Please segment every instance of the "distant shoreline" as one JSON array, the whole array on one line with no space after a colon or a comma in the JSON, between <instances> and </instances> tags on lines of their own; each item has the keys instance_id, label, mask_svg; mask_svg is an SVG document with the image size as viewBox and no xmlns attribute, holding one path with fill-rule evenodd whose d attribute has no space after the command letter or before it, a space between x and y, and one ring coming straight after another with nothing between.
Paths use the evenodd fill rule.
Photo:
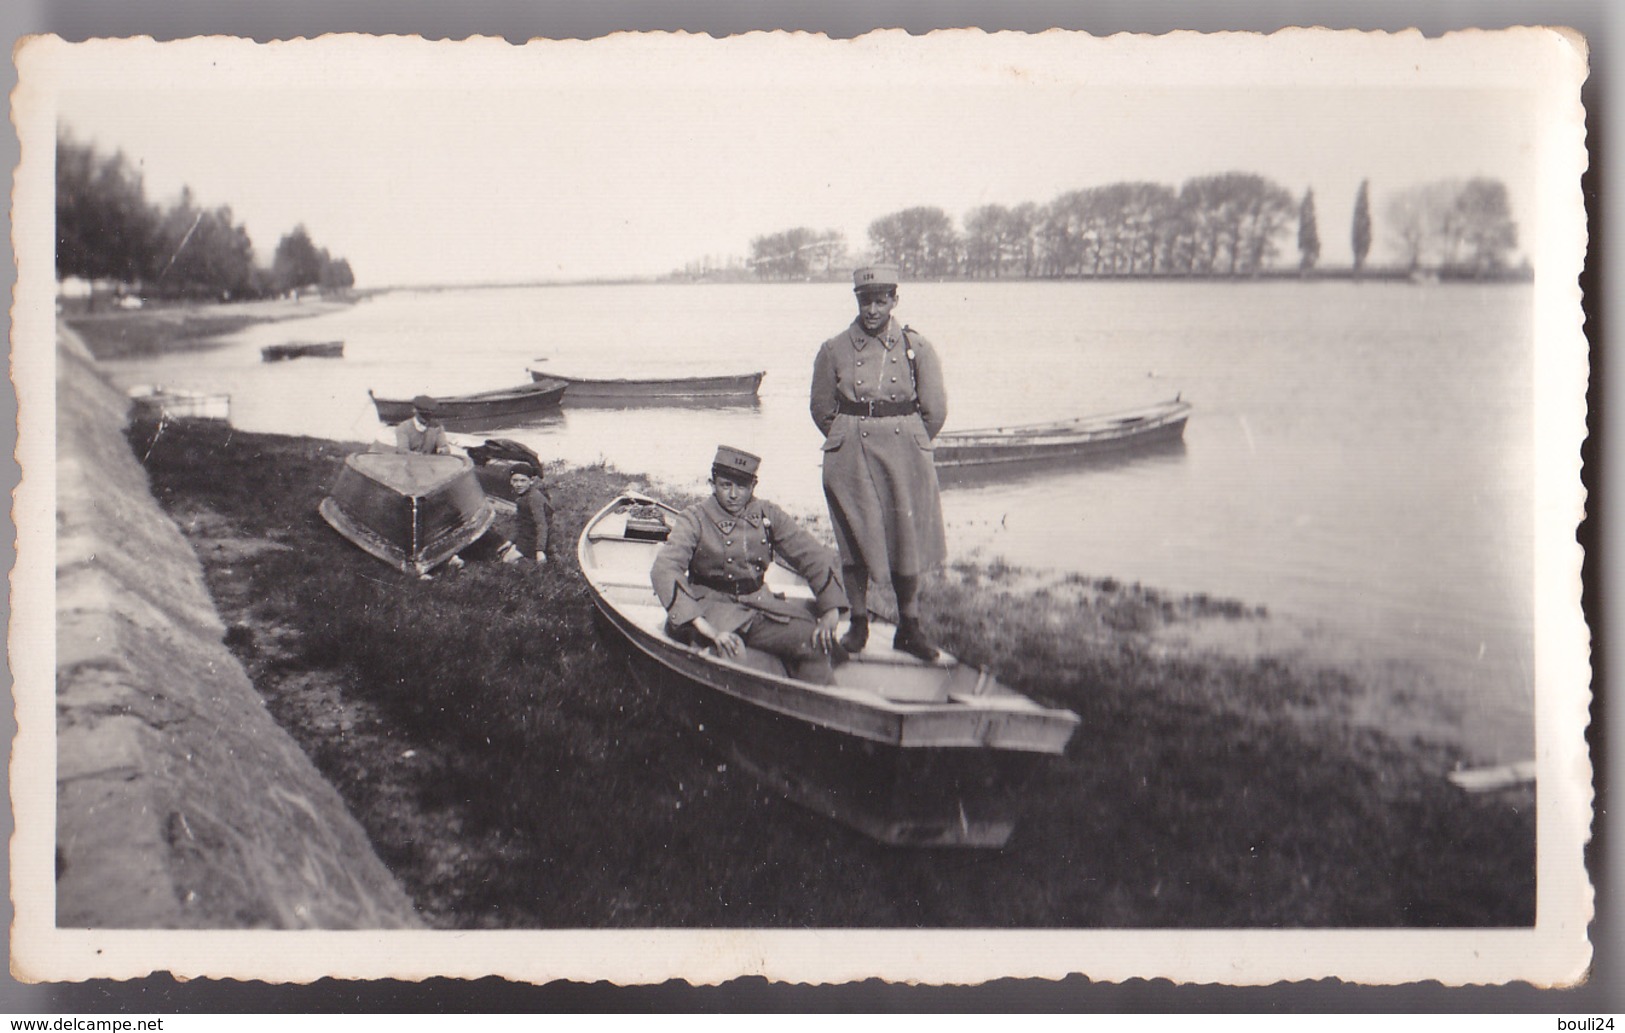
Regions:
<instances>
[{"instance_id":1,"label":"distant shoreline","mask_svg":"<svg viewBox=\"0 0 1625 1033\"><path fill-rule=\"evenodd\" d=\"M1183 284L1188 283L1231 283L1239 285L1261 282L1347 282L1414 283L1420 286L1465 284L1470 285L1516 285L1533 283L1534 271L1526 266L1484 275L1452 270L1411 270L1400 268L1369 268L1356 275L1351 268L1342 267L1305 272L1295 269L1278 269L1248 275L1128 273L1077 277L951 277L911 279L905 284L1024 284L1028 283L1089 284L1122 282ZM720 271L714 275L680 275L609 277L558 280L386 285L353 289L357 297L383 293L521 289L549 287L745 285L778 286L793 284L846 284L850 273L801 279L761 279L748 274Z\"/></svg>"}]
</instances>

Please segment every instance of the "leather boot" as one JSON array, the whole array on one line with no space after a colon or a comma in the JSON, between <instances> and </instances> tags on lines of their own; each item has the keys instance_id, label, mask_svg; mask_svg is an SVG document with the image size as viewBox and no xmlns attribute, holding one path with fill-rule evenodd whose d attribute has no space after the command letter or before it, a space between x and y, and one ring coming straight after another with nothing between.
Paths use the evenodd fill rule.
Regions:
<instances>
[{"instance_id":1,"label":"leather boot","mask_svg":"<svg viewBox=\"0 0 1625 1033\"><path fill-rule=\"evenodd\" d=\"M869 629L867 616L865 616L851 618L849 630L840 640L839 644L849 655L862 652L867 644Z\"/></svg>"},{"instance_id":2,"label":"leather boot","mask_svg":"<svg viewBox=\"0 0 1625 1033\"><path fill-rule=\"evenodd\" d=\"M893 645L894 649L910 654L928 663L936 661L939 652L927 638L917 618L903 617L899 622Z\"/></svg>"}]
</instances>

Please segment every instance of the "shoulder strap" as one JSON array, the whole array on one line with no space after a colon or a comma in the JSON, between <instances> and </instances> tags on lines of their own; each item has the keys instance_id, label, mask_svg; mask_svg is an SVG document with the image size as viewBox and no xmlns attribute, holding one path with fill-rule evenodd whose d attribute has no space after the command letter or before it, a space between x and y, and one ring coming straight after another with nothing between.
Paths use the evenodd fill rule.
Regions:
<instances>
[{"instance_id":1,"label":"shoulder strap","mask_svg":"<svg viewBox=\"0 0 1625 1033\"><path fill-rule=\"evenodd\" d=\"M919 394L917 376L916 354L914 346L914 337L918 333L906 324L902 329L905 342L905 354L910 370L912 386L917 400Z\"/></svg>"}]
</instances>

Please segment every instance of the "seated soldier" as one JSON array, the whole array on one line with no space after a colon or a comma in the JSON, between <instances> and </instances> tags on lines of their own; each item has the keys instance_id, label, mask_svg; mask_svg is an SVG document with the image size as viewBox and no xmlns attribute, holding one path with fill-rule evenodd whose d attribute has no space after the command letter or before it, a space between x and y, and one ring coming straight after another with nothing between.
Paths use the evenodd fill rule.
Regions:
<instances>
[{"instance_id":1,"label":"seated soldier","mask_svg":"<svg viewBox=\"0 0 1625 1033\"><path fill-rule=\"evenodd\" d=\"M746 645L784 659L794 678L819 684L833 683L832 665L847 658L834 633L847 602L837 557L775 504L754 497L759 457L728 446L719 446L712 468L712 497L681 512L651 568L652 585L668 613L668 631L684 642L711 641L720 656L743 661ZM763 576L776 554L807 581L816 595L813 601L786 599L764 587Z\"/></svg>"}]
</instances>

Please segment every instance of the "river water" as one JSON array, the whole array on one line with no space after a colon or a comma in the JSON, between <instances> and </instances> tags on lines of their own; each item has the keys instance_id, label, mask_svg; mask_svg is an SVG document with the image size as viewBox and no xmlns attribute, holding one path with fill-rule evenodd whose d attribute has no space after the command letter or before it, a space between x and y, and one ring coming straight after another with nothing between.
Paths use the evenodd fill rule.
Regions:
<instances>
[{"instance_id":1,"label":"river water","mask_svg":"<svg viewBox=\"0 0 1625 1033\"><path fill-rule=\"evenodd\" d=\"M1532 292L1527 286L1369 283L1046 283L905 285L896 314L930 339L942 355L950 398L949 429L1104 412L1182 395L1195 406L1182 446L1107 462L946 481L943 495L951 553L1238 600L1331 629L1356 657L1414 673L1418 691L1445 695L1476 755L1507 760L1532 754L1533 587ZM582 376L685 375L766 370L758 405L702 409L565 409L529 425L485 431L527 442L547 460L598 461L698 489L719 441L765 456L760 493L799 512L822 513L819 438L806 409L813 351L853 317L852 294L838 284L802 285L629 285L390 292L328 316L251 327L218 350L108 365L115 379L230 392L235 426L364 442L384 436L366 393L397 397L491 389L528 381L527 366ZM258 349L267 343L344 339L343 359L262 363Z\"/></svg>"}]
</instances>

